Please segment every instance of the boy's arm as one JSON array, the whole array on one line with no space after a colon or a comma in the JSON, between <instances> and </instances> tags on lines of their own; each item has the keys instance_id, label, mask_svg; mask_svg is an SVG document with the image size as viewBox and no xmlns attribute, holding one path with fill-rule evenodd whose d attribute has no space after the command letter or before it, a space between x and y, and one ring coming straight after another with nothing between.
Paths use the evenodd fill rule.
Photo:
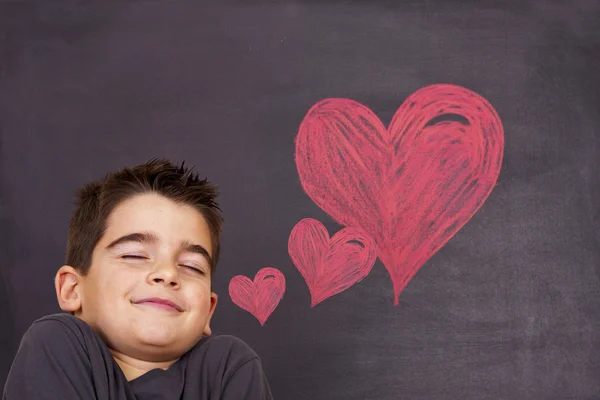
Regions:
<instances>
[{"instance_id":1,"label":"boy's arm","mask_svg":"<svg viewBox=\"0 0 600 400\"><path fill-rule=\"evenodd\" d=\"M239 366L228 380L222 393L221 400L271 400L273 399L268 382L264 373L260 360L256 357Z\"/></svg>"},{"instance_id":2,"label":"boy's arm","mask_svg":"<svg viewBox=\"0 0 600 400\"><path fill-rule=\"evenodd\" d=\"M85 347L80 338L73 329L60 321L50 319L35 322L23 337L6 381L3 393L3 400L90 399L95 397L89 358L86 353Z\"/></svg>"}]
</instances>

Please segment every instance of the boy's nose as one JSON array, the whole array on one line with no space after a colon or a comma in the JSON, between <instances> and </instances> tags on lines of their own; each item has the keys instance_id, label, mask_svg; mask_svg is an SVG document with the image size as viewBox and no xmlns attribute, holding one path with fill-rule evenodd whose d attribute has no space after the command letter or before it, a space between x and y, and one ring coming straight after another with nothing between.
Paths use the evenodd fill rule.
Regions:
<instances>
[{"instance_id":1,"label":"boy's nose","mask_svg":"<svg viewBox=\"0 0 600 400\"><path fill-rule=\"evenodd\" d=\"M168 285L172 287L178 287L180 283L179 275L176 267L166 265L156 268L149 276L151 283L158 284L163 284Z\"/></svg>"}]
</instances>

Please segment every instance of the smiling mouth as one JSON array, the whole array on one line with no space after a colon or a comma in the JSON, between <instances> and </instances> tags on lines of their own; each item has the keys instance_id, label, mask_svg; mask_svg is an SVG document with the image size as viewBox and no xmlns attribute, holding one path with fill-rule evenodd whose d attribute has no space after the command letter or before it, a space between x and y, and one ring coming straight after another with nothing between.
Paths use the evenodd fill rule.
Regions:
<instances>
[{"instance_id":1,"label":"smiling mouth","mask_svg":"<svg viewBox=\"0 0 600 400\"><path fill-rule=\"evenodd\" d=\"M175 303L171 301L165 299L155 298L146 298L148 299L143 299L139 301L134 302L134 304L139 305L143 305L155 308L161 310L169 311L174 312L182 312L182 309Z\"/></svg>"}]
</instances>

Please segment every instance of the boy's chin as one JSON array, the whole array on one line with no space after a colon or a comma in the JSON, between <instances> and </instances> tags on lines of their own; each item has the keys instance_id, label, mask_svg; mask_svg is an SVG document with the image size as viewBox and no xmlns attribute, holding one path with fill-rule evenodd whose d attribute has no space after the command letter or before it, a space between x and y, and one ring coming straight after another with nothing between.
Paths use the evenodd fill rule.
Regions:
<instances>
[{"instance_id":1,"label":"boy's chin","mask_svg":"<svg viewBox=\"0 0 600 400\"><path fill-rule=\"evenodd\" d=\"M161 340L158 338L145 338L142 340L129 340L128 343L124 343L115 350L122 354L142 361L151 362L165 362L174 361L178 359L189 350L193 347L193 344L185 346L180 342L170 342Z\"/></svg>"},{"instance_id":2,"label":"boy's chin","mask_svg":"<svg viewBox=\"0 0 600 400\"><path fill-rule=\"evenodd\" d=\"M183 343L188 343L195 342L200 335L192 334L186 334L179 332L170 332L166 330L162 331L158 330L145 330L137 333L134 337L142 344L151 346L162 347L169 347Z\"/></svg>"},{"instance_id":3,"label":"boy's chin","mask_svg":"<svg viewBox=\"0 0 600 400\"><path fill-rule=\"evenodd\" d=\"M144 329L137 332L135 336L141 346L159 349L164 349L168 351L172 351L184 353L196 344L202 338L202 331L192 332L185 332L177 331L173 332L168 329L158 327L154 329Z\"/></svg>"},{"instance_id":4,"label":"boy's chin","mask_svg":"<svg viewBox=\"0 0 600 400\"><path fill-rule=\"evenodd\" d=\"M159 362L177 359L191 349L202 337L206 330L201 321L193 324L188 324L189 321L176 321L167 319L143 317L131 318L128 322L122 321L112 324L102 325L103 337L111 349L128 356L147 361Z\"/></svg>"}]
</instances>

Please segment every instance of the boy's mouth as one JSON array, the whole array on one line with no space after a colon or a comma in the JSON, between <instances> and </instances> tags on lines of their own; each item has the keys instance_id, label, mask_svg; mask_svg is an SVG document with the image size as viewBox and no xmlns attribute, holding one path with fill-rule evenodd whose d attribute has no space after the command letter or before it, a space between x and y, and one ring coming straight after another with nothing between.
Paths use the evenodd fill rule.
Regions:
<instances>
[{"instance_id":1,"label":"boy's mouth","mask_svg":"<svg viewBox=\"0 0 600 400\"><path fill-rule=\"evenodd\" d=\"M133 302L134 304L143 305L147 305L166 310L182 312L182 308L174 302L167 299L161 298L154 297L150 298L146 298Z\"/></svg>"}]
</instances>

